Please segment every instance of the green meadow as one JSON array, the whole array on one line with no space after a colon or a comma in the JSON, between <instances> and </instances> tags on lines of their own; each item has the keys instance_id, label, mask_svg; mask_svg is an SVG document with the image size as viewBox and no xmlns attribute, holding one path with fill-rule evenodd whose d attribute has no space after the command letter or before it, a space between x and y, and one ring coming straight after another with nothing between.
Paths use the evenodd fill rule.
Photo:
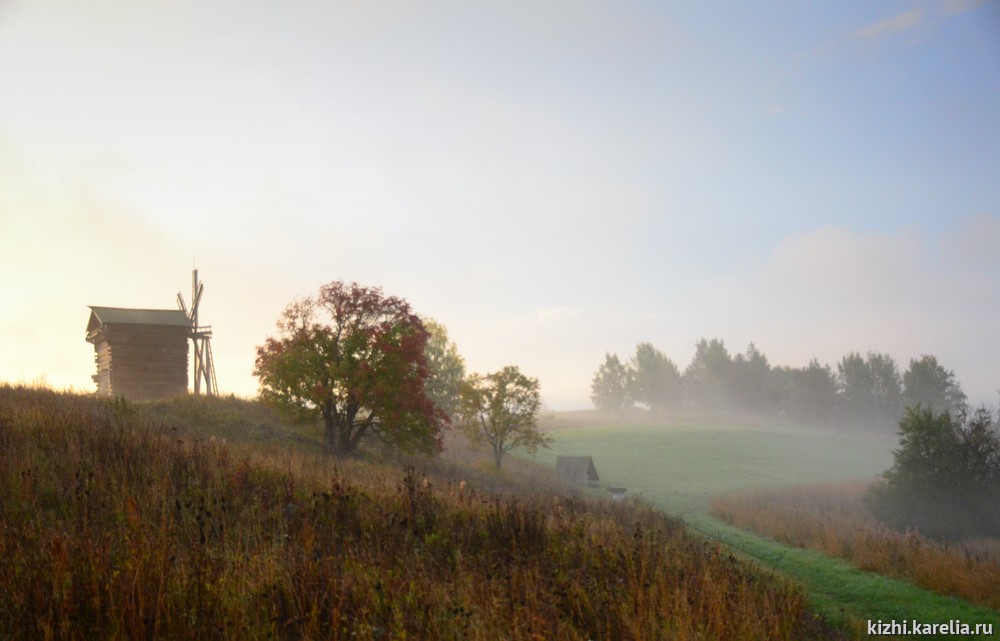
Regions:
<instances>
[{"instance_id":1,"label":"green meadow","mask_svg":"<svg viewBox=\"0 0 1000 641\"><path fill-rule=\"evenodd\" d=\"M970 623L993 623L995 633L1000 631L1000 612L972 605L959 599L937 595L906 582L859 570L847 563L816 552L790 547L723 523L709 514L709 503L714 496L742 490L873 478L890 466L897 440L894 434L865 435L784 426L763 427L707 421L659 425L639 424L571 426L553 430L554 444L533 457L542 464L553 464L559 455L591 455L602 480L593 492L603 492L606 486L628 487L628 496L639 497L685 519L693 530L801 586L808 593L813 609L862 638L867 638L867 621L913 620L944 623L954 619Z\"/></svg>"},{"instance_id":2,"label":"green meadow","mask_svg":"<svg viewBox=\"0 0 1000 641\"><path fill-rule=\"evenodd\" d=\"M762 428L740 425L683 423L670 425L638 425L565 427L552 432L555 440L550 449L540 451L534 458L544 464L553 464L559 455L592 455L603 483L627 487L631 496L639 495L674 514L691 516L707 511L711 497L732 491L776 486L872 478L890 466L896 441L895 435L868 436L788 427Z\"/></svg>"}]
</instances>

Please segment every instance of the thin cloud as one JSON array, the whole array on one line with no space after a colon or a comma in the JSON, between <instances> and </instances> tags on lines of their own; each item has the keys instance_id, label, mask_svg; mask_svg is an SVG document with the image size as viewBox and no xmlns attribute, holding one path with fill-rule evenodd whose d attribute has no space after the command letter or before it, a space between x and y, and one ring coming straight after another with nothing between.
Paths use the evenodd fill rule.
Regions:
<instances>
[{"instance_id":1,"label":"thin cloud","mask_svg":"<svg viewBox=\"0 0 1000 641\"><path fill-rule=\"evenodd\" d=\"M542 321L566 319L577 319L580 315L579 311L568 306L561 306L540 310L537 314L538 321Z\"/></svg>"},{"instance_id":2,"label":"thin cloud","mask_svg":"<svg viewBox=\"0 0 1000 641\"><path fill-rule=\"evenodd\" d=\"M943 0L942 5L942 9L944 13L953 15L965 12L979 7L985 4L985 0Z\"/></svg>"},{"instance_id":3,"label":"thin cloud","mask_svg":"<svg viewBox=\"0 0 1000 641\"><path fill-rule=\"evenodd\" d=\"M921 22L926 12L924 8L917 8L892 16L887 17L873 24L865 26L854 34L854 39L867 40L873 40L905 31L915 27Z\"/></svg>"},{"instance_id":4,"label":"thin cloud","mask_svg":"<svg viewBox=\"0 0 1000 641\"><path fill-rule=\"evenodd\" d=\"M551 325L555 323L561 324L565 322L574 321L581 317L581 311L565 305L554 306L554 307L539 309L535 314L523 314L515 317L490 321L493 326L538 326Z\"/></svg>"}]
</instances>

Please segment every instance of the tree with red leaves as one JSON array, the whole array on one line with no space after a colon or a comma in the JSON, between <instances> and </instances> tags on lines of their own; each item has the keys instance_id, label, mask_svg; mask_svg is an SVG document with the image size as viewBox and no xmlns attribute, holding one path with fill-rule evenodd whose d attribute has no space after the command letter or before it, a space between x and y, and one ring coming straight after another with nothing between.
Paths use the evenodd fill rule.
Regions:
<instances>
[{"instance_id":1,"label":"tree with red leaves","mask_svg":"<svg viewBox=\"0 0 1000 641\"><path fill-rule=\"evenodd\" d=\"M277 337L269 337L257 350L254 374L259 379L262 400L293 410L304 419L322 420L329 449L337 455L352 455L365 437L372 435L391 445L407 451L434 453L440 450L442 428L449 419L428 396L424 387L430 375L425 350L430 334L404 299L384 296L381 289L334 281L321 287L317 296L292 302L277 319Z\"/></svg>"}]
</instances>

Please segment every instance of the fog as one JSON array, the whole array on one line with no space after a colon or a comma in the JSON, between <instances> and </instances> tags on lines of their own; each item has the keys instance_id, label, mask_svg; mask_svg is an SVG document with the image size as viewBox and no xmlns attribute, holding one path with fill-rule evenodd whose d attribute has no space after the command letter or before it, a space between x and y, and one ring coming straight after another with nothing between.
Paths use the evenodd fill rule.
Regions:
<instances>
[{"instance_id":1,"label":"fog","mask_svg":"<svg viewBox=\"0 0 1000 641\"><path fill-rule=\"evenodd\" d=\"M832 366L849 352L889 354L903 371L911 359L930 353L956 375L971 403L995 401L996 382L1000 214L1000 132L993 124L1000 107L997 8L989 3L934 2L915 12L868 5L787 7L774 2L719 13L707 7L617 7L556 3L472 7L449 3L363 7L314 2L200 7L104 0L82 12L71 2L32 3L14 0L0 11L0 267L6 275L0 306L0 378L92 390L93 350L83 339L89 305L171 308L196 265L206 286L201 319L214 327L213 348L221 391L253 395L253 354L287 303L337 278L381 287L447 327L471 371L488 372L512 363L539 379L548 409L591 408L591 381L606 352L628 355L639 342L651 342L683 370L701 338L718 338L735 354L753 341L774 367Z\"/></svg>"}]
</instances>

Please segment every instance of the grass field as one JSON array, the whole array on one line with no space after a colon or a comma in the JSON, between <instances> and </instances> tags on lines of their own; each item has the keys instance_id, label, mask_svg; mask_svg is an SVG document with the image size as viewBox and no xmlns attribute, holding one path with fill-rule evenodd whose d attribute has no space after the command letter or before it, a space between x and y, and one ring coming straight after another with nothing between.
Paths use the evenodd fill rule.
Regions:
<instances>
[{"instance_id":1,"label":"grass field","mask_svg":"<svg viewBox=\"0 0 1000 641\"><path fill-rule=\"evenodd\" d=\"M885 470L891 463L896 440L894 435L864 436L787 427L764 429L739 425L685 423L674 425L635 425L566 427L553 432L555 442L552 448L538 453L535 459L553 465L558 455L591 455L604 482L629 488L629 495L641 495L675 515L693 515L708 511L711 498L732 491L809 483L871 478Z\"/></svg>"},{"instance_id":2,"label":"grass field","mask_svg":"<svg viewBox=\"0 0 1000 641\"><path fill-rule=\"evenodd\" d=\"M931 622L946 622L953 619L974 623L994 623L994 630L1000 631L1000 613L954 598L937 595L902 581L859 570L847 563L818 552L791 547L723 523L709 514L711 498L736 491L872 478L890 466L897 438L893 434L868 436L785 427L766 428L705 422L668 425L631 424L567 426L554 431L554 447L535 455L537 461L552 465L558 455L591 455L602 480L601 485L627 486L630 496L641 496L670 513L684 518L693 529L805 587L816 611L865 637L867 620L896 620L917 618Z\"/></svg>"}]
</instances>

